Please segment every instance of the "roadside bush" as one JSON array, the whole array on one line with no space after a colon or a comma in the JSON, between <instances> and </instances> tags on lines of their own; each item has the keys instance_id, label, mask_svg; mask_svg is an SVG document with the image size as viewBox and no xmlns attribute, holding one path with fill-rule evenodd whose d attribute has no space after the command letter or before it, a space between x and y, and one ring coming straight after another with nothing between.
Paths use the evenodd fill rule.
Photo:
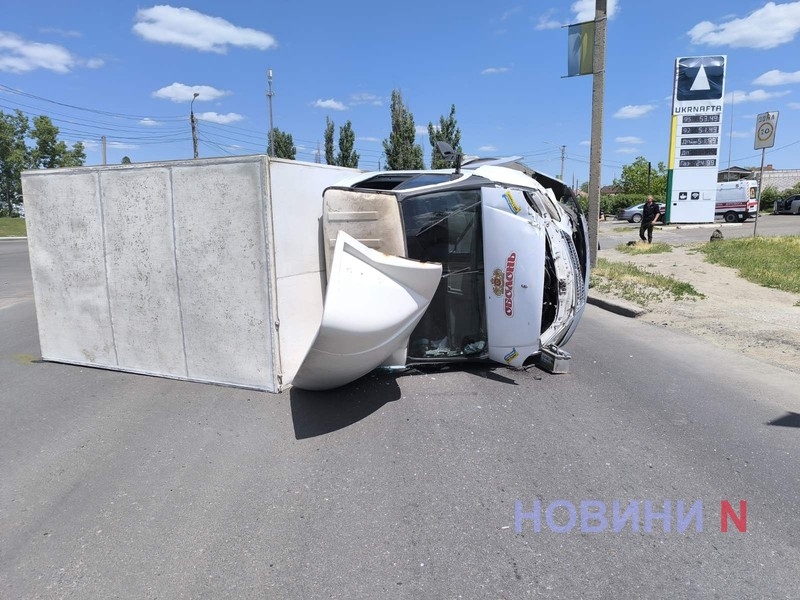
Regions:
<instances>
[{"instance_id":1,"label":"roadside bush","mask_svg":"<svg viewBox=\"0 0 800 600\"><path fill-rule=\"evenodd\" d=\"M764 211L772 211L775 201L782 199L785 195L789 195L778 191L774 186L768 186L763 189L761 193L759 210Z\"/></svg>"},{"instance_id":2,"label":"roadside bush","mask_svg":"<svg viewBox=\"0 0 800 600\"><path fill-rule=\"evenodd\" d=\"M588 214L588 197L580 196L579 199L579 203L584 214ZM600 210L606 214L610 214L609 213L606 207L607 205L607 200L608 196L601 195L600 202Z\"/></svg>"},{"instance_id":3,"label":"roadside bush","mask_svg":"<svg viewBox=\"0 0 800 600\"><path fill-rule=\"evenodd\" d=\"M768 186L761 191L760 204L759 209L762 211L772 211L775 201L781 199L797 194L800 194L800 182L793 187L779 190L773 186Z\"/></svg>"},{"instance_id":4,"label":"roadside bush","mask_svg":"<svg viewBox=\"0 0 800 600\"><path fill-rule=\"evenodd\" d=\"M638 194L618 194L614 195L601 195L600 202L600 208L605 215L611 217L617 214L619 210L642 203L646 200L646 195ZM584 213L588 213L588 198L584 197L579 197L579 203ZM664 200L654 195L655 202L662 202Z\"/></svg>"},{"instance_id":5,"label":"roadside bush","mask_svg":"<svg viewBox=\"0 0 800 600\"><path fill-rule=\"evenodd\" d=\"M604 209L605 213L610 216L616 215L619 210L645 202L647 194L618 194L607 196L601 198L601 205ZM661 197L654 195L655 202L660 203L665 202Z\"/></svg>"},{"instance_id":6,"label":"roadside bush","mask_svg":"<svg viewBox=\"0 0 800 600\"><path fill-rule=\"evenodd\" d=\"M17 206L19 205L14 205L14 211L9 214L8 206L4 203L0 208L0 218L5 217L18 218L19 216Z\"/></svg>"}]
</instances>

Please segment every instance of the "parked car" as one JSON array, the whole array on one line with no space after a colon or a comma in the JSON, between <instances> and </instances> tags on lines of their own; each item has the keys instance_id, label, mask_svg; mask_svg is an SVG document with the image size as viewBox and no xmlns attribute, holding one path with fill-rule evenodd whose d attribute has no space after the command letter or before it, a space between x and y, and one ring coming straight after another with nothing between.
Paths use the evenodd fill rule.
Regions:
<instances>
[{"instance_id":1,"label":"parked car","mask_svg":"<svg viewBox=\"0 0 800 600\"><path fill-rule=\"evenodd\" d=\"M644 203L642 203L637 205L622 209L617 214L617 219L624 220L634 223L640 223L642 219ZM660 203L656 203L658 206L662 218L666 211L666 204Z\"/></svg>"},{"instance_id":2,"label":"parked car","mask_svg":"<svg viewBox=\"0 0 800 600\"><path fill-rule=\"evenodd\" d=\"M800 214L800 194L796 194L775 202L773 214L793 214L797 215Z\"/></svg>"}]
</instances>

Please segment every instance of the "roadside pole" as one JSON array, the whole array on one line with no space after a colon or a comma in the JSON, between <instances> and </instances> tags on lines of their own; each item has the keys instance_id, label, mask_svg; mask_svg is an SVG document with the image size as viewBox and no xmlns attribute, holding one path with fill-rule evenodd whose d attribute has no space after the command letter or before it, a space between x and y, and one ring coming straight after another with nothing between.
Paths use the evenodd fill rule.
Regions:
<instances>
[{"instance_id":1,"label":"roadside pole","mask_svg":"<svg viewBox=\"0 0 800 600\"><path fill-rule=\"evenodd\" d=\"M607 0L595 0L595 20L566 26L568 30L567 77L579 76L593 74L591 139L588 190L588 210L589 262L591 267L596 267L598 247L598 224L600 212L600 193L602 170L602 140L604 97L604 85L607 7ZM560 177L563 182L563 171L566 146L562 145L562 168Z\"/></svg>"},{"instance_id":2,"label":"roadside pole","mask_svg":"<svg viewBox=\"0 0 800 600\"><path fill-rule=\"evenodd\" d=\"M775 111L771 112L762 113L757 116L757 121L755 134L754 149L761 149L762 151L757 197L757 208L754 226L753 236L756 237L762 192L763 192L763 177L766 148L772 148L774 145L779 112Z\"/></svg>"},{"instance_id":3,"label":"roadside pole","mask_svg":"<svg viewBox=\"0 0 800 600\"><path fill-rule=\"evenodd\" d=\"M763 176L765 156L765 149L762 149L760 169L759 182L757 196L757 208L756 215L754 223L754 227L753 236L756 237L757 235L757 228L760 211L760 205L761 201Z\"/></svg>"},{"instance_id":4,"label":"roadside pole","mask_svg":"<svg viewBox=\"0 0 800 600\"><path fill-rule=\"evenodd\" d=\"M605 53L606 37L606 0L596 0L595 30L593 63L592 123L591 127L588 212L590 266L595 267L597 262L598 242L598 228L600 201L600 193L602 170L602 142L604 90Z\"/></svg>"}]
</instances>

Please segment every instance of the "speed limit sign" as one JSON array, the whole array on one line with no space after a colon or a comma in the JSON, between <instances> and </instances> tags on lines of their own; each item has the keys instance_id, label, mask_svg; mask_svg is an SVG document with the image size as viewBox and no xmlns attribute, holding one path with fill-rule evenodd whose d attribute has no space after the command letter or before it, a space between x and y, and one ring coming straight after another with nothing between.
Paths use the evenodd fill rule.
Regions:
<instances>
[{"instance_id":1,"label":"speed limit sign","mask_svg":"<svg viewBox=\"0 0 800 600\"><path fill-rule=\"evenodd\" d=\"M759 114L757 117L756 130L754 149L759 149L770 148L774 146L775 134L779 114L777 111Z\"/></svg>"}]
</instances>

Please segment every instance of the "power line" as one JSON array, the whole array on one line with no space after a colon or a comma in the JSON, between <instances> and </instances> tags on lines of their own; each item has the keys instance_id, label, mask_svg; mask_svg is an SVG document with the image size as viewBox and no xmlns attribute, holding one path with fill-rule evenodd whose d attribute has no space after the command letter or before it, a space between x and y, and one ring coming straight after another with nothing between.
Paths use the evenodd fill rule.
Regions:
<instances>
[{"instance_id":1,"label":"power line","mask_svg":"<svg viewBox=\"0 0 800 600\"><path fill-rule=\"evenodd\" d=\"M10 110L19 110L29 118L39 116L39 112L45 112L52 122L65 137L91 145L104 135L111 145L128 144L138 146L187 142L189 132L184 132L182 127L176 125L184 122L185 116L164 116L132 115L84 107L53 100L0 84L0 95L13 104L0 104L0 107ZM203 121L204 142L228 154L237 149L250 153L264 152L268 142L267 131L240 127L229 124L216 123L198 116L198 120ZM354 148L365 159L382 156L384 151L360 146ZM316 147L318 140L292 140L299 146ZM300 148L297 153L314 159L313 151ZM52 108L61 107L79 111L78 115ZM153 124L144 125L140 121L150 121L158 125L157 130ZM116 120L137 121L135 124L120 123ZM36 102L51 106L42 107ZM84 112L90 116L81 116Z\"/></svg>"},{"instance_id":2,"label":"power line","mask_svg":"<svg viewBox=\"0 0 800 600\"><path fill-rule=\"evenodd\" d=\"M773 153L791 147L795 145L800 144L800 140L796 140L783 146L767 150L767 154ZM747 160L760 157L762 155L759 153L755 154L744 157L740 157L732 160L735 162Z\"/></svg>"},{"instance_id":3,"label":"power line","mask_svg":"<svg viewBox=\"0 0 800 600\"><path fill-rule=\"evenodd\" d=\"M89 108L50 99L0 84L0 108L4 110L19 110L28 118L39 116L38 112L43 110L64 136L71 140L92 143L104 135L113 147L115 143L142 146L186 143L190 136L188 128L184 131L185 115L167 115L163 116L135 115ZM237 149L251 154L266 152L268 141L268 130L249 128L196 117L203 122L204 142L228 154L234 153ZM558 160L559 148L546 148L510 153L536 163ZM365 163L380 159L384 154L383 149L359 144L353 148ZM295 145L300 147L296 153L314 160L316 147L320 141L292 138ZM563 159L581 164L590 164L589 157L580 154L566 153ZM601 163L604 168L622 168L626 163L605 159ZM800 144L799 139L772 150L767 153L773 153ZM730 160L737 162L754 159L760 155L754 154ZM58 107L79 112L77 114L58 110Z\"/></svg>"},{"instance_id":4,"label":"power line","mask_svg":"<svg viewBox=\"0 0 800 600\"><path fill-rule=\"evenodd\" d=\"M129 115L122 113L117 113L96 109L92 109L68 104L45 98L19 90L0 84L0 90L13 94L38 100L47 103L87 112L120 118L129 119L141 120L146 118L160 120L181 120L185 117L172 115L159 117L140 115Z\"/></svg>"}]
</instances>

